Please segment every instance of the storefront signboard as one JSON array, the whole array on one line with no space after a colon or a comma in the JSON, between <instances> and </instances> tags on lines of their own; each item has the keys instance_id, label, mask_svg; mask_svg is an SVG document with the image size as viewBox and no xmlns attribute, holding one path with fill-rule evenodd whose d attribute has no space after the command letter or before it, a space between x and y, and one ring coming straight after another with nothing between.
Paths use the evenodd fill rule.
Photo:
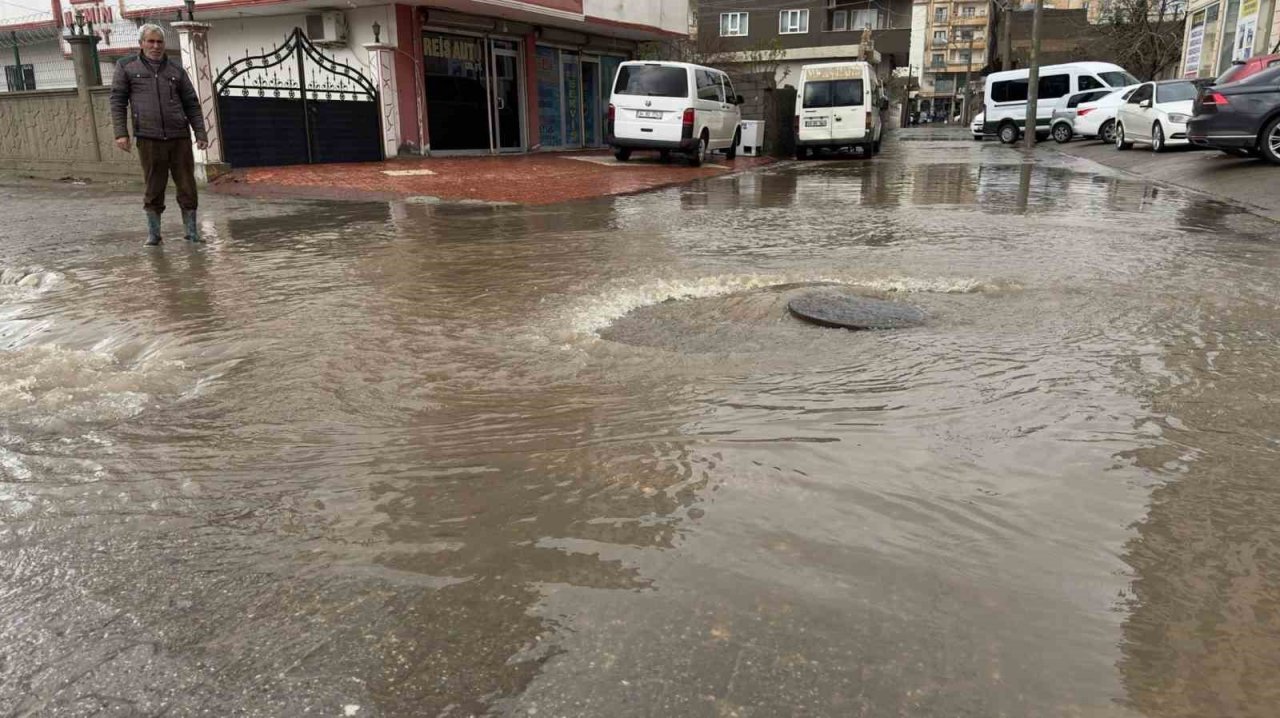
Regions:
<instances>
[{"instance_id":1,"label":"storefront signboard","mask_svg":"<svg viewBox=\"0 0 1280 718\"><path fill-rule=\"evenodd\" d=\"M1195 79L1198 75L1204 38L1205 22L1205 14L1202 10L1193 17L1186 44L1184 59L1184 77Z\"/></svg>"}]
</instances>

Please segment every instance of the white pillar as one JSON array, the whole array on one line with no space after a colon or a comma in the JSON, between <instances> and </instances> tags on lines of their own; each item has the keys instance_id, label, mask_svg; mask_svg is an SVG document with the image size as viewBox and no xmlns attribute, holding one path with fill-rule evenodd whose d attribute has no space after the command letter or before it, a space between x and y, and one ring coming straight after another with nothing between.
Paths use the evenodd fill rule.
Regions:
<instances>
[{"instance_id":1,"label":"white pillar","mask_svg":"<svg viewBox=\"0 0 1280 718\"><path fill-rule=\"evenodd\" d=\"M381 121L383 153L386 158L393 158L397 156L401 140L400 120L396 82L394 55L397 47L381 43L372 43L362 45L368 51L373 82L378 90L379 110Z\"/></svg>"},{"instance_id":2,"label":"white pillar","mask_svg":"<svg viewBox=\"0 0 1280 718\"><path fill-rule=\"evenodd\" d=\"M230 167L225 163L217 103L217 96L209 57L207 36L210 24L191 21L174 22L172 26L179 34L182 63L195 89L204 119L208 140L208 148L204 150L195 149L196 171L197 179L202 182L208 182L229 171Z\"/></svg>"}]
</instances>

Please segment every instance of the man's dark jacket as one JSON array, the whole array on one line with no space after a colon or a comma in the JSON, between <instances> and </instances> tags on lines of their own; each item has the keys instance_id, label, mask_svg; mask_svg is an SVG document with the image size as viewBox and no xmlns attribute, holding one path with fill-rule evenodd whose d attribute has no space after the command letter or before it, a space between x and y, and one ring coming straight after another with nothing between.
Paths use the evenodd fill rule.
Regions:
<instances>
[{"instance_id":1,"label":"man's dark jacket","mask_svg":"<svg viewBox=\"0 0 1280 718\"><path fill-rule=\"evenodd\" d=\"M115 138L128 137L126 121L126 106L130 108L135 136L139 138L158 140L189 138L188 123L195 134L196 140L207 141L206 130L197 95L187 73L165 57L157 63L148 63L138 54L123 58L117 64L111 87L110 102Z\"/></svg>"}]
</instances>

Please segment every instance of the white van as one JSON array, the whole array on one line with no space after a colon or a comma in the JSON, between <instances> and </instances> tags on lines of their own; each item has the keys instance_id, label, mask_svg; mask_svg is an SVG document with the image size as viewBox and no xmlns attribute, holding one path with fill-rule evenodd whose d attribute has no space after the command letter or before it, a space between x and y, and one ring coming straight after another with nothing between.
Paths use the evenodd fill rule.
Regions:
<instances>
[{"instance_id":1,"label":"white van","mask_svg":"<svg viewBox=\"0 0 1280 718\"><path fill-rule=\"evenodd\" d=\"M1125 87L1139 82L1131 74L1115 64L1096 62L1078 62L1041 67L1038 85L1037 115L1035 125L1038 137L1048 137L1053 113L1061 98L1083 91ZM1028 96L1029 68L993 73L987 76L985 84L984 135L996 135L1004 144L1014 144L1025 130Z\"/></svg>"},{"instance_id":2,"label":"white van","mask_svg":"<svg viewBox=\"0 0 1280 718\"><path fill-rule=\"evenodd\" d=\"M807 65L801 67L795 113L796 157L803 160L811 149L826 148L861 147L864 155L869 156L879 151L883 131L881 111L887 107L880 81L872 66L865 62L839 62Z\"/></svg>"},{"instance_id":3,"label":"white van","mask_svg":"<svg viewBox=\"0 0 1280 718\"><path fill-rule=\"evenodd\" d=\"M627 161L635 149L657 149L665 160L672 151L686 153L692 166L699 166L713 151L724 150L729 160L735 158L740 129L742 97L735 93L729 78L725 73L715 69L686 63L630 61L620 64L614 83L607 115L607 141L619 161Z\"/></svg>"}]
</instances>

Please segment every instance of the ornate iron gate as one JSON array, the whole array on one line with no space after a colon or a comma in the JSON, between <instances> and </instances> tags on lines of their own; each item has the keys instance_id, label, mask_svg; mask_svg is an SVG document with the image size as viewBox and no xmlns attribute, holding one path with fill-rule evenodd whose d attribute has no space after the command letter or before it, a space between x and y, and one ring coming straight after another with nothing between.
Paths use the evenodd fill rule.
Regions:
<instances>
[{"instance_id":1,"label":"ornate iron gate","mask_svg":"<svg viewBox=\"0 0 1280 718\"><path fill-rule=\"evenodd\" d=\"M231 62L219 74L215 81L226 161L234 167L315 163L377 161L383 160L377 87L359 71L320 52L297 27L284 42L272 51Z\"/></svg>"}]
</instances>

